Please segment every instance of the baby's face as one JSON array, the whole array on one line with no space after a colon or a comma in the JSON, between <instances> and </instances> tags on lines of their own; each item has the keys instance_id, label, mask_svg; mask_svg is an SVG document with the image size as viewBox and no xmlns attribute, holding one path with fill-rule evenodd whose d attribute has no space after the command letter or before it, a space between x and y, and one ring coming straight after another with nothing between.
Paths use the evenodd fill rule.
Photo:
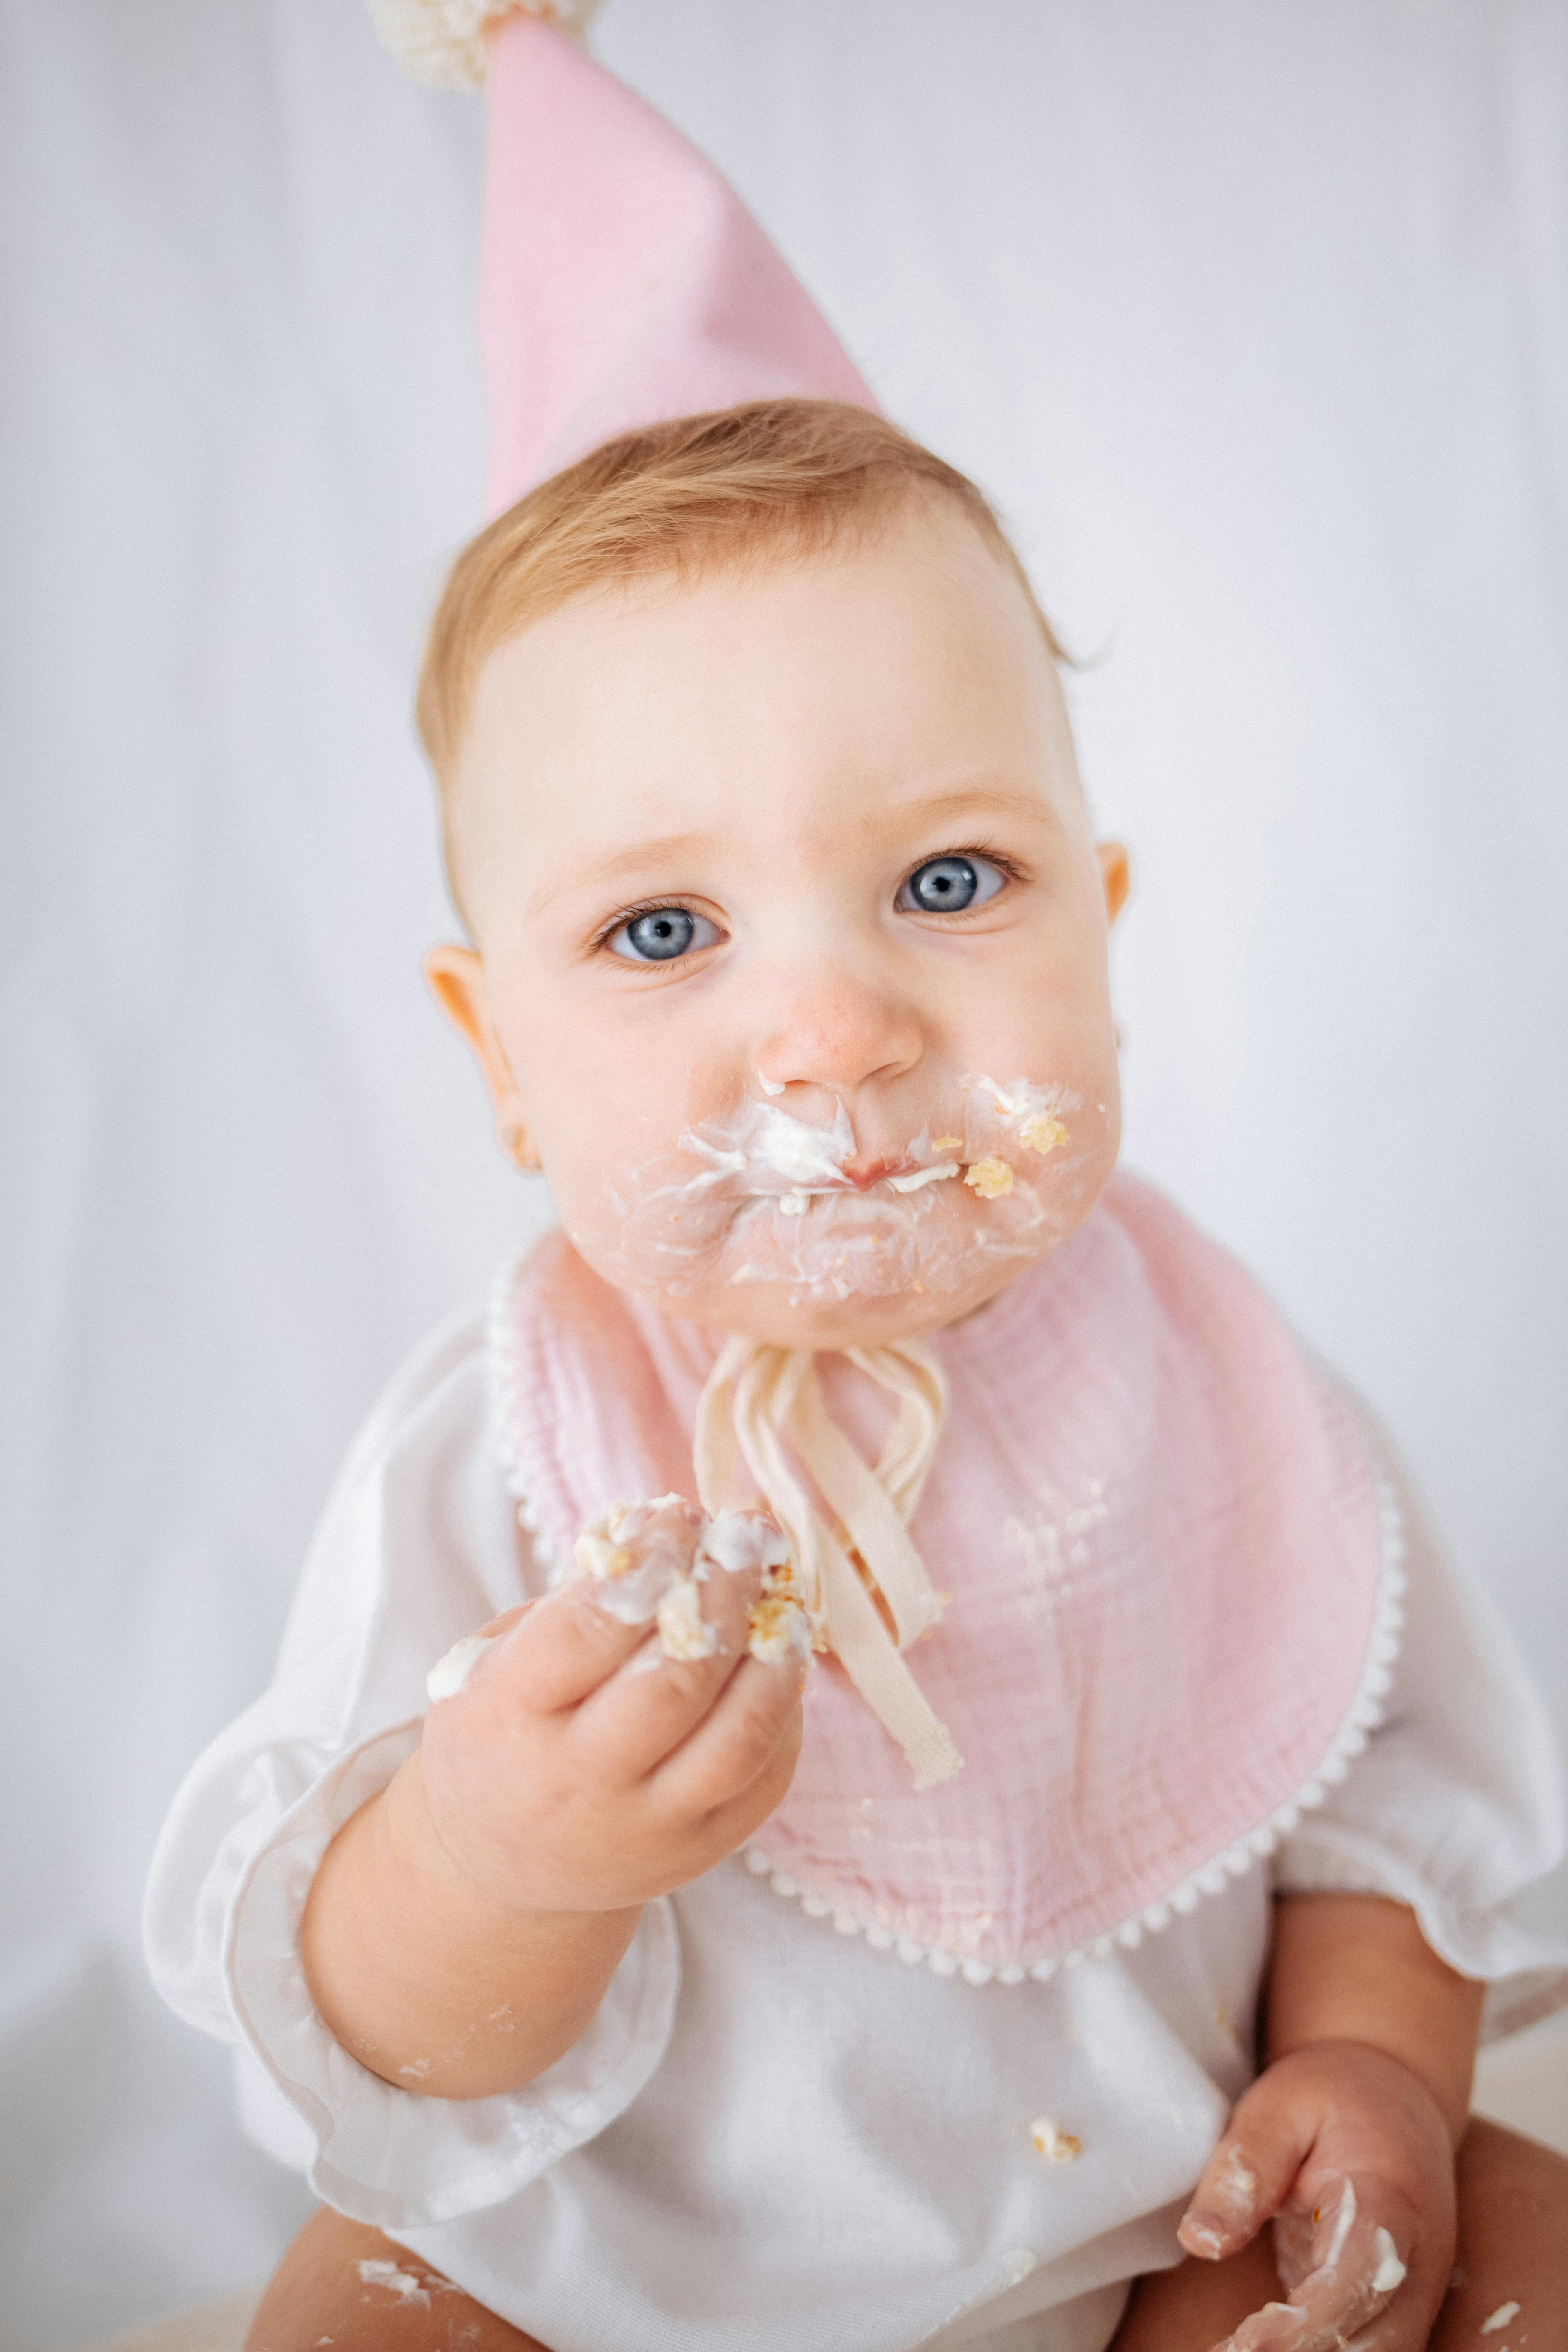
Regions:
<instances>
[{"instance_id":1,"label":"baby's face","mask_svg":"<svg viewBox=\"0 0 1568 2352\"><path fill-rule=\"evenodd\" d=\"M479 957L445 950L431 960L437 988L479 1050L504 1121L521 1122L548 1174L563 1225L585 1258L616 1285L698 1321L787 1345L844 1346L905 1336L970 1312L1070 1232L1094 1201L1116 1158L1121 1108L1107 969L1107 891L1121 895L1120 854L1095 853L1056 671L1022 591L963 520L941 509L901 515L860 547L679 585L653 583L560 608L497 652L484 669L454 785L453 835Z\"/></svg>"}]
</instances>

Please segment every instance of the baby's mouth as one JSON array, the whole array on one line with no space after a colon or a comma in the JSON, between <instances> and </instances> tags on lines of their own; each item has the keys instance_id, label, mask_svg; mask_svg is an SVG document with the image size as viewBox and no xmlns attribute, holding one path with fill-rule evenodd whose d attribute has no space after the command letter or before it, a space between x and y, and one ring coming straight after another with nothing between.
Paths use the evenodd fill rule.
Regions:
<instances>
[{"instance_id":1,"label":"baby's mouth","mask_svg":"<svg viewBox=\"0 0 1568 2352\"><path fill-rule=\"evenodd\" d=\"M772 1101L747 1103L737 1120L687 1130L680 1148L702 1162L699 1171L658 1191L671 1203L677 1195L709 1203L711 1212L772 1209L793 1223L816 1206L874 1202L891 1208L907 1197L956 1180L984 1202L1011 1192L1016 1177L1068 1140L1068 1130L1057 1112L1079 1106L1061 1087L1041 1087L1021 1078L1006 1087L980 1076L959 1078L943 1132L932 1132L935 1118L908 1141L892 1149L868 1150L858 1137L843 1101L826 1128L799 1121Z\"/></svg>"},{"instance_id":2,"label":"baby's mouth","mask_svg":"<svg viewBox=\"0 0 1568 2352\"><path fill-rule=\"evenodd\" d=\"M887 1155L861 1161L850 1160L843 1164L842 1174L858 1192L866 1192L886 1179L912 1171L916 1164L906 1154Z\"/></svg>"}]
</instances>

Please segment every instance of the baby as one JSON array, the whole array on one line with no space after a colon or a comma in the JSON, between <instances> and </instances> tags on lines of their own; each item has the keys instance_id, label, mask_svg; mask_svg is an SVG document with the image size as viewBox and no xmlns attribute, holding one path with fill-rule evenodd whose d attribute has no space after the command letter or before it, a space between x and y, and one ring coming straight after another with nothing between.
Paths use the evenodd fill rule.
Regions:
<instances>
[{"instance_id":1,"label":"baby","mask_svg":"<svg viewBox=\"0 0 1568 2352\"><path fill-rule=\"evenodd\" d=\"M1048 629L993 513L971 483L861 406L786 396L624 434L531 489L459 558L432 630L419 712L442 793L449 875L473 943L432 953L431 982L483 1069L504 1151L548 1175L563 1228L501 1279L489 1322L440 1332L394 1386L351 1454L310 1556L272 1688L196 1766L164 1832L148 1905L153 1969L184 2014L241 2045L247 2121L326 2200L274 2278L247 2340L256 2352L367 2346L889 2352L920 2345L1209 2352L1468 2345L1563 2342L1567 2165L1468 2116L1485 1984L1523 2021L1563 1993L1508 1903L1553 1852L1553 1802L1534 1701L1506 1646L1447 1573L1365 1413L1306 1359L1247 1277L1154 1193L1116 1172L1121 1108L1106 942L1128 887L1124 852L1093 839Z\"/></svg>"}]
</instances>

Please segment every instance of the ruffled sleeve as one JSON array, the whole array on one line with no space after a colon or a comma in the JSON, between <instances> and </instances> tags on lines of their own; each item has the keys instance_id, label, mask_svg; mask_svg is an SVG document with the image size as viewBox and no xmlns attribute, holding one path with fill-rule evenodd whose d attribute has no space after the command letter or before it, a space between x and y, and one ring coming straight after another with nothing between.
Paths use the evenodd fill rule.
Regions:
<instances>
[{"instance_id":1,"label":"ruffled sleeve","mask_svg":"<svg viewBox=\"0 0 1568 2352\"><path fill-rule=\"evenodd\" d=\"M483 1327L471 1319L435 1336L395 1382L353 1445L311 1543L270 1687L199 1759L178 1793L153 1857L143 1920L149 1965L160 1990L178 2014L244 2053L242 2114L273 2152L300 2163L321 2197L347 2213L388 2230L437 2223L506 2199L621 2114L655 2071L669 2037L679 1984L679 1951L668 1902L650 1904L591 2026L567 2053L523 2091L469 2101L445 2101L390 2086L340 2046L313 2008L300 1957L300 1922L315 1872L336 1830L391 1778L419 1740L427 1668L458 1639L541 1586L496 1459L489 1424Z\"/></svg>"},{"instance_id":2,"label":"ruffled sleeve","mask_svg":"<svg viewBox=\"0 0 1568 2352\"><path fill-rule=\"evenodd\" d=\"M1348 1398L1366 1433L1403 1518L1407 1580L1404 1636L1381 1726L1342 1782L1283 1841L1275 1860L1275 1885L1282 1891L1349 1891L1382 1894L1414 1908L1427 1942L1454 1969L1488 1984L1481 2038L1495 2041L1568 2005L1568 1940L1534 1932L1521 1915L1519 1897L1561 1862L1566 1840L1563 1772L1545 1710L1492 1601L1447 1559L1408 1476L1363 1402Z\"/></svg>"}]
</instances>

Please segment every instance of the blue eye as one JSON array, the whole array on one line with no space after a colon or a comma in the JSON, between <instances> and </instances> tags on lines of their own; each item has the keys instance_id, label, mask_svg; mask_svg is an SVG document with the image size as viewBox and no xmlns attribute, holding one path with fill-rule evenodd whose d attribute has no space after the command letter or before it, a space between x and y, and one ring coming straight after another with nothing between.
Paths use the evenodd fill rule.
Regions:
<instances>
[{"instance_id":1,"label":"blue eye","mask_svg":"<svg viewBox=\"0 0 1568 2352\"><path fill-rule=\"evenodd\" d=\"M963 911L984 903L996 895L1006 877L997 866L981 857L954 854L931 859L916 869L901 886L894 904L898 910L942 913Z\"/></svg>"},{"instance_id":2,"label":"blue eye","mask_svg":"<svg viewBox=\"0 0 1568 2352\"><path fill-rule=\"evenodd\" d=\"M626 960L654 962L673 961L693 950L713 945L720 936L714 925L705 918L675 906L647 910L621 925L605 942L611 951Z\"/></svg>"}]
</instances>

